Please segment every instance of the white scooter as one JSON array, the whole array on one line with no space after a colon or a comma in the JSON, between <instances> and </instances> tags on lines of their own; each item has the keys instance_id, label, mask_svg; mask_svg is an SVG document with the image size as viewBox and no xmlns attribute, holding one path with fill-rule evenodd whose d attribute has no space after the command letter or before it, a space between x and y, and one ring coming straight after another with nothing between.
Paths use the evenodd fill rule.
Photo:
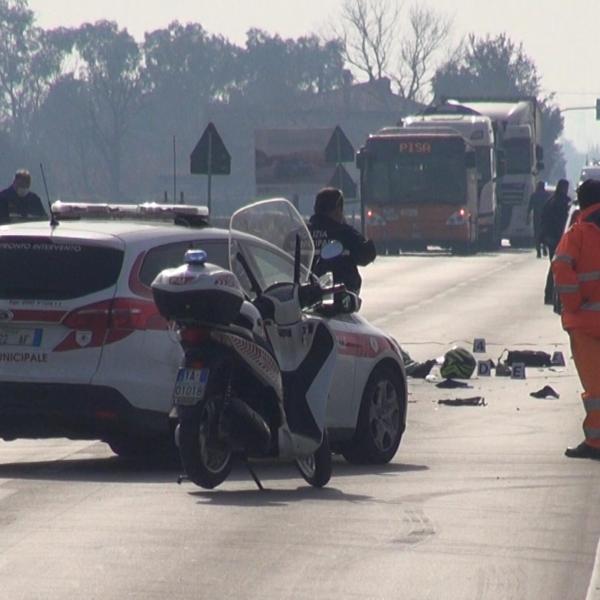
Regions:
<instances>
[{"instance_id":1,"label":"white scooter","mask_svg":"<svg viewBox=\"0 0 600 600\"><path fill-rule=\"evenodd\" d=\"M232 216L230 228L230 271L211 264L203 250L191 250L186 253L184 266L160 272L152 285L155 302L162 316L176 323L180 341L185 353L184 365L178 371L173 397L179 423L176 432L176 441L187 478L203 488L215 488L228 477L234 458L242 458L258 486L262 486L247 458L270 457L293 460L306 482L315 487L323 487L331 477L331 457L325 427L326 407L336 359L336 345L326 323L313 309L332 300L332 294L343 291L343 286L323 287L324 283L309 272L315 250L310 234L302 218L288 201L279 199L255 203L238 211ZM278 265L264 264L265 256Z\"/></svg>"}]
</instances>

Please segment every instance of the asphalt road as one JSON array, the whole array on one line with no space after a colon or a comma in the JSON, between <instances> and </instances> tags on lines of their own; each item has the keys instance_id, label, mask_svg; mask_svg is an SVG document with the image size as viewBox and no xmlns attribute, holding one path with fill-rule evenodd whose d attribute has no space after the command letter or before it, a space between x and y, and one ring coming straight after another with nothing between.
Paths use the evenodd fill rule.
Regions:
<instances>
[{"instance_id":1,"label":"asphalt road","mask_svg":"<svg viewBox=\"0 0 600 600\"><path fill-rule=\"evenodd\" d=\"M257 468L269 491L260 494L243 470L215 491L202 491L191 484L175 485L176 469L119 461L104 444L61 440L0 442L0 599L196 599L200 598L281 599L522 599L567 600L585 598L600 532L600 463L565 459L564 446L580 442L582 414L576 378L558 318L540 301L547 262L536 260L531 252L509 251L463 258L437 254L382 258L364 271L364 315L392 335L418 360L439 356L455 342L469 347L474 337L486 338L489 357L496 359L505 347L564 351L568 368L551 371L530 368L524 381L493 377L472 380L473 390L439 390L432 382L411 380L408 428L395 460L385 467L357 468L336 459L331 485L320 491L307 487L290 466L262 464ZM437 399L484 395L487 407L438 406ZM534 399L528 394L548 383L560 392L560 399Z\"/></svg>"}]
</instances>

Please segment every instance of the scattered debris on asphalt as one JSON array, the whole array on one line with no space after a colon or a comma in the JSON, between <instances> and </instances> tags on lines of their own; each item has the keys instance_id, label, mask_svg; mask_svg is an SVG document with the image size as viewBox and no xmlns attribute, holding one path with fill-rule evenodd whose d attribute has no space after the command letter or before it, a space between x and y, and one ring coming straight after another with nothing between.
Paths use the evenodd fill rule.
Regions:
<instances>
[{"instance_id":1,"label":"scattered debris on asphalt","mask_svg":"<svg viewBox=\"0 0 600 600\"><path fill-rule=\"evenodd\" d=\"M473 386L465 382L455 380L455 379L450 378L442 381L436 384L436 388L444 388L448 389L461 388L472 388Z\"/></svg>"},{"instance_id":2,"label":"scattered debris on asphalt","mask_svg":"<svg viewBox=\"0 0 600 600\"><path fill-rule=\"evenodd\" d=\"M476 396L474 397L464 398L446 399L442 399L438 400L438 404L446 405L451 406L487 406L487 402L486 402L484 397L480 396Z\"/></svg>"},{"instance_id":3,"label":"scattered debris on asphalt","mask_svg":"<svg viewBox=\"0 0 600 600\"><path fill-rule=\"evenodd\" d=\"M498 363L495 370L495 375L498 376L510 377L512 373L512 371L510 367L498 362Z\"/></svg>"},{"instance_id":4,"label":"scattered debris on asphalt","mask_svg":"<svg viewBox=\"0 0 600 600\"><path fill-rule=\"evenodd\" d=\"M536 398L544 398L553 397L559 400L560 396L551 386L547 385L535 392L531 392L529 396Z\"/></svg>"},{"instance_id":5,"label":"scattered debris on asphalt","mask_svg":"<svg viewBox=\"0 0 600 600\"><path fill-rule=\"evenodd\" d=\"M520 363L532 367L548 367L552 366L552 358L550 354L542 351L526 350L505 350L507 353L507 357L504 364L511 366L516 363Z\"/></svg>"}]
</instances>

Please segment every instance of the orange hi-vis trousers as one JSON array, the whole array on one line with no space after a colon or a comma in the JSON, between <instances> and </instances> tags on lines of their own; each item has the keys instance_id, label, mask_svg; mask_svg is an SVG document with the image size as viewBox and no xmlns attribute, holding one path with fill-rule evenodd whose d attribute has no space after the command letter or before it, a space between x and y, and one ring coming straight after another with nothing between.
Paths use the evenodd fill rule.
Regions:
<instances>
[{"instance_id":1,"label":"orange hi-vis trousers","mask_svg":"<svg viewBox=\"0 0 600 600\"><path fill-rule=\"evenodd\" d=\"M600 338L588 335L579 330L574 329L569 332L573 357L578 374L584 390L582 397L586 415L583 425L586 445L600 449Z\"/></svg>"}]
</instances>

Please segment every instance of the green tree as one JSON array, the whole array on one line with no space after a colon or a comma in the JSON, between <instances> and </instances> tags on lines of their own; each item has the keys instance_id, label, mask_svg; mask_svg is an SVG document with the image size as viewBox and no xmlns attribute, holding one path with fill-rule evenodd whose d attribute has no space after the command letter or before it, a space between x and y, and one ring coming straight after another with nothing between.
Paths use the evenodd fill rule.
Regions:
<instances>
[{"instance_id":1,"label":"green tree","mask_svg":"<svg viewBox=\"0 0 600 600\"><path fill-rule=\"evenodd\" d=\"M339 87L344 81L344 68L343 49L340 41L322 42L317 36L307 36L296 39L284 39L277 35L271 35L261 29L252 29L248 31L246 44L242 57L243 68L239 88L246 100L256 104L284 107L287 103L295 103L302 93L320 93Z\"/></svg>"},{"instance_id":2,"label":"green tree","mask_svg":"<svg viewBox=\"0 0 600 600\"><path fill-rule=\"evenodd\" d=\"M152 143L159 144L169 139L174 133L182 140L192 132L197 133L204 123L206 107L214 101L226 101L239 76L238 60L240 49L221 36L211 35L198 23L181 24L173 21L167 28L156 30L146 34L143 46L144 62L143 78L148 95L148 116L156 125Z\"/></svg>"},{"instance_id":3,"label":"green tree","mask_svg":"<svg viewBox=\"0 0 600 600\"><path fill-rule=\"evenodd\" d=\"M94 145L90 143L91 135L89 116L89 93L84 82L78 79L71 73L64 76L54 83L36 117L36 137L38 146L54 182L54 188L63 199L68 198L80 199L82 196L90 200L96 198L96 190L102 188L102 177L97 177L103 171L93 168L101 159Z\"/></svg>"},{"instance_id":4,"label":"green tree","mask_svg":"<svg viewBox=\"0 0 600 600\"><path fill-rule=\"evenodd\" d=\"M108 189L111 197L117 201L121 193L121 184L125 145L135 117L141 109L144 97L141 73L141 51L133 37L125 30L119 30L116 22L100 21L93 24L85 24L73 32L74 48L81 60L81 67L74 75L83 83L83 93L86 104L86 127L90 134L90 138L106 166L108 171Z\"/></svg>"},{"instance_id":5,"label":"green tree","mask_svg":"<svg viewBox=\"0 0 600 600\"><path fill-rule=\"evenodd\" d=\"M552 102L552 96L542 96L540 78L535 63L525 52L522 44L516 44L505 33L494 37L487 36L480 38L471 33L463 45L450 60L437 70L432 82L434 94L437 98L457 96L481 96L485 97L504 96L532 96L538 98L542 113L542 140L547 175L555 179L564 175L564 161L558 140L563 129L563 120L558 109Z\"/></svg>"},{"instance_id":6,"label":"green tree","mask_svg":"<svg viewBox=\"0 0 600 600\"><path fill-rule=\"evenodd\" d=\"M236 77L235 67L238 56L239 49L222 36L211 35L198 23L181 24L175 20L165 29L160 29L146 34L143 46L145 67L144 72L148 89L157 93L167 93L173 101L179 98L189 105L196 105L218 99L226 99Z\"/></svg>"},{"instance_id":7,"label":"green tree","mask_svg":"<svg viewBox=\"0 0 600 600\"><path fill-rule=\"evenodd\" d=\"M57 42L58 38L52 31L45 31L35 26L34 15L28 7L26 0L0 0L0 121L5 129L18 136L21 143L26 143L31 137L31 124L36 112L43 102L52 84L60 74L62 57L64 50Z\"/></svg>"}]
</instances>

